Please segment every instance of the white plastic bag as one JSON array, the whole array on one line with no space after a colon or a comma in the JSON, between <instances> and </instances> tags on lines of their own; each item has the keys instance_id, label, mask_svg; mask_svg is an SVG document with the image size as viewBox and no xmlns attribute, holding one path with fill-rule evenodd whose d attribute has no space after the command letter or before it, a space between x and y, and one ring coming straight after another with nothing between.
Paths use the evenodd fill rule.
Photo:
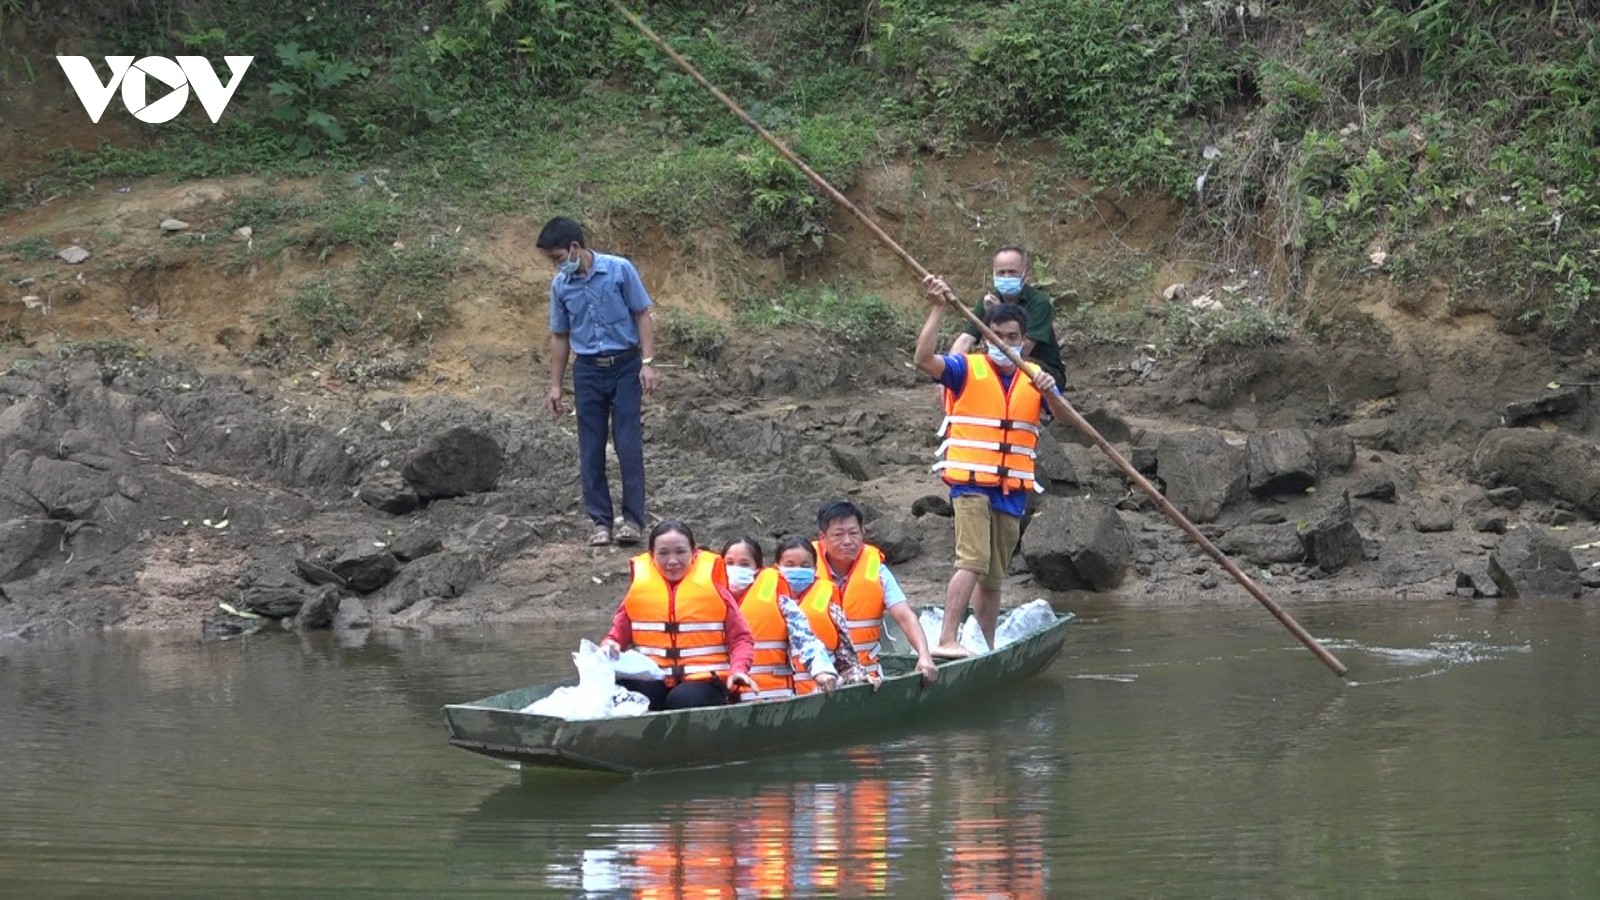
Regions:
<instances>
[{"instance_id":1,"label":"white plastic bag","mask_svg":"<svg viewBox=\"0 0 1600 900\"><path fill-rule=\"evenodd\" d=\"M572 720L606 718L611 712L617 688L611 660L590 641L584 638L573 658L579 673L579 685L562 687L524 708L523 712Z\"/></svg>"},{"instance_id":2,"label":"white plastic bag","mask_svg":"<svg viewBox=\"0 0 1600 900\"><path fill-rule=\"evenodd\" d=\"M620 654L612 664L615 675L619 677L654 680L664 680L665 671L651 658L638 650L631 649Z\"/></svg>"},{"instance_id":3,"label":"white plastic bag","mask_svg":"<svg viewBox=\"0 0 1600 900\"><path fill-rule=\"evenodd\" d=\"M997 624L995 649L999 649L1055 623L1057 617L1048 600L1040 598L1002 614ZM959 630L958 639L961 645L974 654L990 652L975 617L967 617ZM938 642L943 620L943 611L939 609L925 609L918 618L929 646L934 647Z\"/></svg>"},{"instance_id":4,"label":"white plastic bag","mask_svg":"<svg viewBox=\"0 0 1600 900\"><path fill-rule=\"evenodd\" d=\"M988 651L988 647L984 640L975 618L969 616L963 623L958 633L958 642L971 653L980 654ZM936 608L924 610L919 617L919 622L923 630L928 646L932 648L938 644L943 622L943 610Z\"/></svg>"},{"instance_id":5,"label":"white plastic bag","mask_svg":"<svg viewBox=\"0 0 1600 900\"><path fill-rule=\"evenodd\" d=\"M1011 611L1003 616L997 625L996 632L996 649L1007 645L1041 630L1055 623L1058 617L1048 601L1041 597Z\"/></svg>"}]
</instances>

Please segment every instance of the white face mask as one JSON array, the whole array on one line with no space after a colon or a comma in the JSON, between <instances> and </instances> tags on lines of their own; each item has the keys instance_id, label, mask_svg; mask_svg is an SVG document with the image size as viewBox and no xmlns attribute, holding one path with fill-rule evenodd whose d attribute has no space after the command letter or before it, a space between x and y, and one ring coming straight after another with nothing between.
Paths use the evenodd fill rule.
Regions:
<instances>
[{"instance_id":1,"label":"white face mask","mask_svg":"<svg viewBox=\"0 0 1600 900\"><path fill-rule=\"evenodd\" d=\"M996 345L991 344L987 346L987 355L990 361L996 366L1010 369L1015 367L1011 360L1008 358L1000 347ZM1022 347L1013 347L1011 348L1018 356L1022 355Z\"/></svg>"},{"instance_id":2,"label":"white face mask","mask_svg":"<svg viewBox=\"0 0 1600 900\"><path fill-rule=\"evenodd\" d=\"M744 566L728 565L726 568L729 585L734 591L742 591L749 588L756 576L756 570Z\"/></svg>"}]
</instances>

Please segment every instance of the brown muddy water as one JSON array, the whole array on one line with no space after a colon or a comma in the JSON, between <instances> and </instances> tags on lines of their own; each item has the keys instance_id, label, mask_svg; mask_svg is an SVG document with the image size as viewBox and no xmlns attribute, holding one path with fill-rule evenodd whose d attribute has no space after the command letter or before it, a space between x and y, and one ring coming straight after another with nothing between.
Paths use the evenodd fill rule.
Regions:
<instances>
[{"instance_id":1,"label":"brown muddy water","mask_svg":"<svg viewBox=\"0 0 1600 900\"><path fill-rule=\"evenodd\" d=\"M447 746L438 707L570 673L569 650L604 625L270 637L207 645L175 635L111 634L0 646L0 898L672 896L1233 897L1600 897L1600 612L1576 605L1347 600L1293 611L1352 668L1341 683L1254 605L1168 609L1083 606L1067 655L1042 677L924 727L853 745L712 770L628 780L568 773L524 773Z\"/></svg>"}]
</instances>

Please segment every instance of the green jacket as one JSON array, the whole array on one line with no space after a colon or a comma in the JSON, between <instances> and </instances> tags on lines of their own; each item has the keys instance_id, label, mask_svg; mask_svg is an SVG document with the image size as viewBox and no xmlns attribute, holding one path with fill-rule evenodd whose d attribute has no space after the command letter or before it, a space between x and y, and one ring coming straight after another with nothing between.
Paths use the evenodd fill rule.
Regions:
<instances>
[{"instance_id":1,"label":"green jacket","mask_svg":"<svg viewBox=\"0 0 1600 900\"><path fill-rule=\"evenodd\" d=\"M1029 358L1042 366L1060 381L1064 378L1065 371L1059 343L1054 330L1054 307L1048 297L1033 285L1024 285L1022 292L1013 302L1023 307L1029 318L1024 335L1036 343ZM973 306L973 312L981 319L985 313L981 299ZM969 324L965 332L974 337L980 337L977 328Z\"/></svg>"}]
</instances>

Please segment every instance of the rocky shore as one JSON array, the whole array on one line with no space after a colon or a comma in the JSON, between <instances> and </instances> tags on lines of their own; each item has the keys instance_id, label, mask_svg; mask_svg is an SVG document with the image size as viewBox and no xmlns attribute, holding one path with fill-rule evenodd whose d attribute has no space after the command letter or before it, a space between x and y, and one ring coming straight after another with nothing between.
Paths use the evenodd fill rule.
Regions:
<instances>
[{"instance_id":1,"label":"rocky shore","mask_svg":"<svg viewBox=\"0 0 1600 900\"><path fill-rule=\"evenodd\" d=\"M552 421L530 403L493 405L404 385L361 392L312 376L291 383L253 372L203 373L181 362L82 351L66 358L16 358L0 382L0 637L12 639L109 627L190 629L214 638L276 627L352 629L605 616L624 591L630 549L584 546L572 420ZM1445 397L1392 384L1360 394L1375 376L1358 361L1314 372L1329 387L1326 401L1300 385L1317 347L1264 348L1251 359L1150 361L1119 347L1076 347L1071 401L1211 539L1288 606L1343 595L1592 600L1600 595L1600 428L1592 394L1599 367L1583 359L1564 361L1562 378L1528 389L1499 381ZM869 510L869 529L917 602L938 602L954 536L944 492L928 471L937 423L934 389L895 359L853 367L834 349L766 338L751 340L720 367L674 370L645 415L652 514L686 517L708 546L738 535L811 534L818 504L849 495ZM1093 595L1128 603L1248 602L1247 596L1082 436L1056 423L1038 461L1049 492L1037 498L1006 594L1009 603L1047 594L1067 609Z\"/></svg>"}]
</instances>

